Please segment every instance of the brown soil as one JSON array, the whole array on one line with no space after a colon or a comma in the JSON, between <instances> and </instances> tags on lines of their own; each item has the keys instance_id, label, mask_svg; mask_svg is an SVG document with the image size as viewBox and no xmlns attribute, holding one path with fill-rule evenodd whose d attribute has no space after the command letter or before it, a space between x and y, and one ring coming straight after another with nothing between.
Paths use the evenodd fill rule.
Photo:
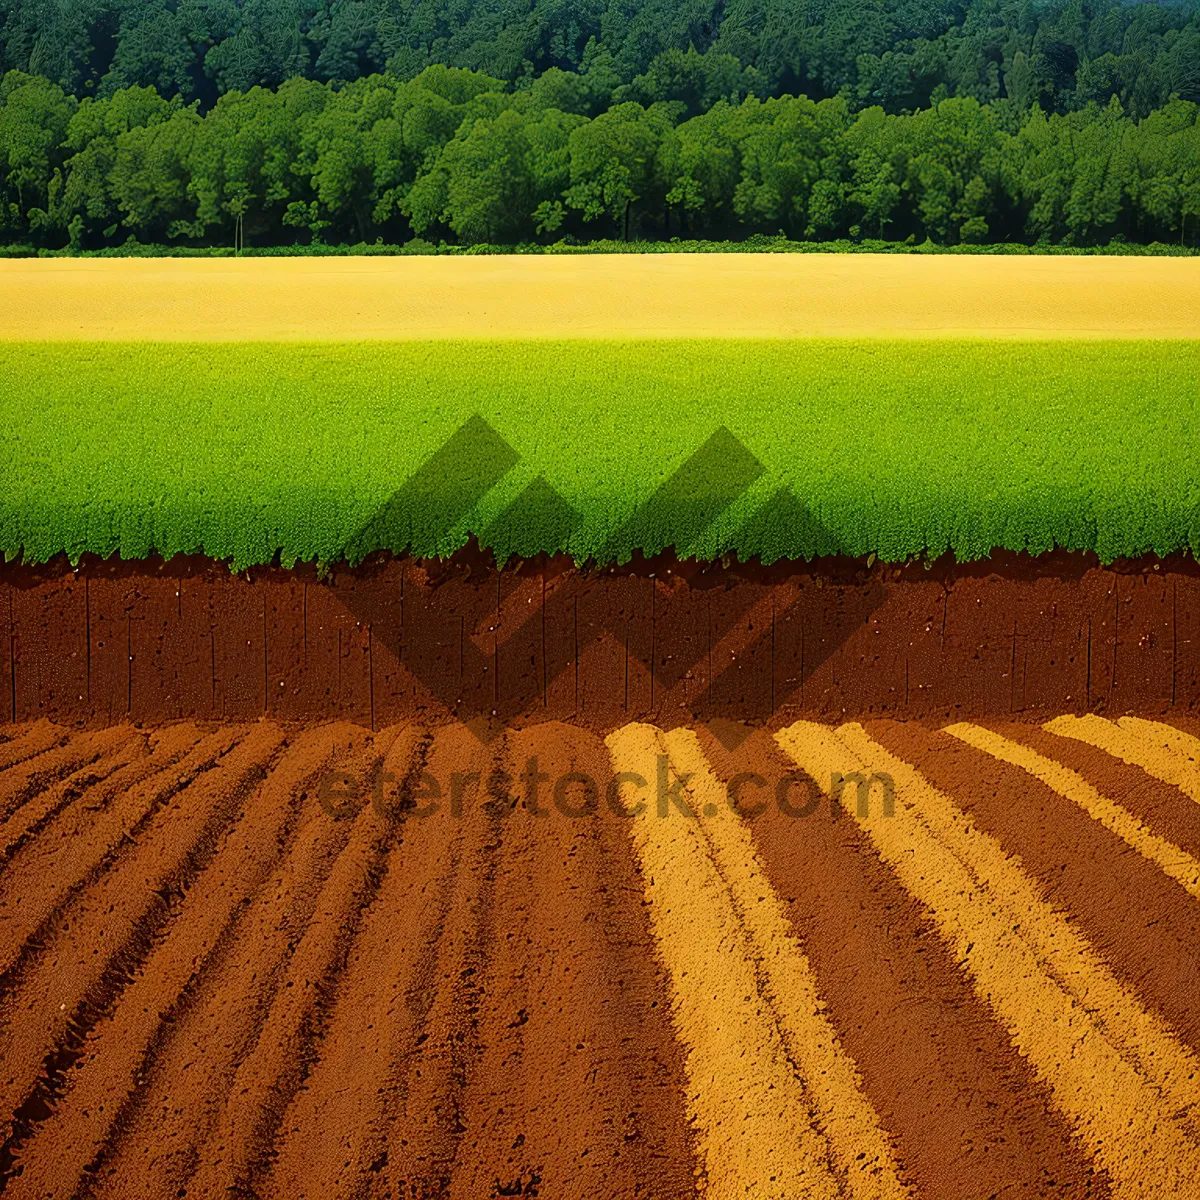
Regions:
<instances>
[{"instance_id":1,"label":"brown soil","mask_svg":"<svg viewBox=\"0 0 1200 1200\"><path fill-rule=\"evenodd\" d=\"M1200 906L1154 864L1136 853L1077 806L1015 766L1001 762L945 734L909 724L871 722L867 730L889 750L910 762L917 762L928 781L953 796L979 827L996 837L1007 851L1017 856L1053 906L1068 913L1126 984L1141 990L1146 1000L1193 1049L1200 1049L1200 1009L1194 998L1195 981L1200 977ZM1082 756L1060 745L1071 742L1034 728L993 724L997 731L1022 741L1073 770ZM1128 788L1130 767L1118 772L1093 757L1086 777L1101 791L1131 808L1145 788ZM1151 827L1165 835L1170 826L1165 809L1196 805L1161 783L1155 789L1162 798L1148 813Z\"/></svg>"},{"instance_id":2,"label":"brown soil","mask_svg":"<svg viewBox=\"0 0 1200 1200\"><path fill-rule=\"evenodd\" d=\"M0 827L0 1190L8 1196L504 1197L679 1197L708 1194L699 1114L711 1112L674 1007L681 987L705 995L706 981L670 978L679 962L647 908L651 885L625 820L605 801L615 762L593 731L552 721L482 739L460 723L399 722L375 732L347 721L313 727L262 720L212 728L181 721L155 730L0 726L0 787L11 800ZM880 855L861 822L835 812L764 729L731 746L703 724L695 728L705 763L721 782L753 772L740 797L766 884L812 972L820 1002L913 1200L954 1200L965 1195L1106 1198L1115 1189L1053 1092L965 972L928 911ZM868 720L867 734L917 769L1009 854L1051 909L1064 913L1139 1006L1189 1049L1200 1048L1194 899L1080 809L1032 777L924 724ZM992 721L989 726L1071 768L1190 853L1200 844L1193 800L1106 754L1024 723ZM780 811L775 784L790 775L793 808L819 801L804 820ZM786 1010L788 997L762 992L763 1011Z\"/></svg>"},{"instance_id":3,"label":"brown soil","mask_svg":"<svg viewBox=\"0 0 1200 1200\"><path fill-rule=\"evenodd\" d=\"M206 735L186 724L147 737L124 725L112 733L135 750L106 776L83 784L13 852L0 882L4 958L0 960L1 1188L13 1195L441 1195L686 1196L695 1191L680 1064L625 831L603 817L540 824L519 800L484 803L476 782L464 782L464 819L406 819L424 774L448 782L456 772L518 771L532 755L553 779L568 771L611 772L602 742L581 731L549 725L485 745L460 725L433 732L412 724L375 733L344 723L293 733L262 723ZM344 770L360 799L321 799L319 774ZM35 756L56 779L65 778L60 746ZM64 742L84 754L96 735L83 733ZM367 799L379 779L382 804Z\"/></svg>"},{"instance_id":4,"label":"brown soil","mask_svg":"<svg viewBox=\"0 0 1200 1200\"><path fill-rule=\"evenodd\" d=\"M1035 718L1067 712L1186 713L1200 708L1200 568L1184 557L1101 566L1089 555L997 555L982 563L890 566L837 559L771 566L682 563L667 556L618 569L578 570L562 558L521 561L499 570L482 554L465 552L445 562L382 557L320 579L312 568L254 570L237 576L210 560L56 563L46 567L0 565L0 719L90 726L175 720L346 719L378 729L401 719L456 717L508 726L561 718L602 732L635 717L670 725L718 717L754 723L778 715ZM35 727L0 749L0 762L48 734Z\"/></svg>"},{"instance_id":5,"label":"brown soil","mask_svg":"<svg viewBox=\"0 0 1200 1200\"><path fill-rule=\"evenodd\" d=\"M1108 1186L1072 1142L1068 1124L1052 1110L1047 1093L971 989L920 906L874 854L865 835L846 818L833 821L826 805L804 818L787 817L775 802L770 787L797 770L765 732L757 732L731 752L705 732L701 739L714 770L726 782L741 773L755 773L769 784L765 792L746 781L744 806L747 811L768 800L763 812L751 819L757 848L773 888L787 907L793 927L821 981L829 1013L846 1048L855 1061L885 1129L891 1133L907 1181L922 1200L960 1200L965 1196L1107 1197ZM801 811L814 793L796 785L790 793L791 803Z\"/></svg>"},{"instance_id":6,"label":"brown soil","mask_svg":"<svg viewBox=\"0 0 1200 1200\"><path fill-rule=\"evenodd\" d=\"M1184 791L1087 743L1040 728L1063 712L1139 713L1200 737L1200 571L1190 559L1101 566L1078 555L895 567L836 560L766 569L653 560L616 572L543 559L504 568L466 553L446 563L379 559L354 572L264 569L239 578L207 560L0 569L0 779L0 1192L12 1197L367 1197L384 1200L713 1196L792 1200L772 1170L811 1180L814 1196L899 1198L1157 1196L1152 1156L1200 1155L1199 885L1174 860L1200 859L1200 810ZM834 805L771 735L799 717L863 721L838 737L921 772L895 807L910 844ZM1093 807L939 728L966 719L1074 772L1156 841L1153 848ZM661 789L683 761L716 789L741 776L743 811L681 836L654 812L654 746ZM1071 1071L1078 1060L1134 1068L1123 1103L1152 1112L1146 1160L1108 1152L1096 1129L1124 1138L1120 1123ZM631 795L608 790L614 772L638 764L655 837L619 811ZM1029 974L981 975L976 945L972 931ZM1038 1022L1038 1006L1081 1023L1078 1044ZM844 1151L861 1133L875 1146L860 1173ZM971 833L949 823L926 784L940 790ZM786 1113L777 1138L760 1136L768 1113ZM823 724L805 728L809 755L829 734ZM1052 1008L1069 991L1081 1008Z\"/></svg>"}]
</instances>

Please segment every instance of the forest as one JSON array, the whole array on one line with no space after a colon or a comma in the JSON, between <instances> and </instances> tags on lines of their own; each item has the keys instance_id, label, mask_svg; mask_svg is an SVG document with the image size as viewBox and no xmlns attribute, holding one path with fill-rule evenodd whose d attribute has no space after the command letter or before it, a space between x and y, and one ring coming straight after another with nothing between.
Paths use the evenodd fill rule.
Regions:
<instances>
[{"instance_id":1,"label":"forest","mask_svg":"<svg viewBox=\"0 0 1200 1200\"><path fill-rule=\"evenodd\" d=\"M90 249L126 241L211 246L443 240L464 244L607 238L739 238L764 233L798 239L915 238L942 244L1164 242L1193 247L1200 236L1200 10L1194 5L922 0L620 0L454 3L405 0L14 0L0 24L0 243L20 249Z\"/></svg>"}]
</instances>

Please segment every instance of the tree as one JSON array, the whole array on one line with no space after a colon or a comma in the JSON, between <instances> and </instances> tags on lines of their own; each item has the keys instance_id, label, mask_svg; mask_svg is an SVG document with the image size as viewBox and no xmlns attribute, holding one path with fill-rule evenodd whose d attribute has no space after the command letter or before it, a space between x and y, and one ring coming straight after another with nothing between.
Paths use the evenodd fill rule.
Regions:
<instances>
[{"instance_id":1,"label":"tree","mask_svg":"<svg viewBox=\"0 0 1200 1200\"><path fill-rule=\"evenodd\" d=\"M1130 188L1130 195L1144 226L1163 235L1172 236L1177 232L1181 243L1185 241L1189 217L1200 216L1200 127L1197 123L1200 110L1194 103L1174 100L1130 131L1130 147L1136 163Z\"/></svg>"},{"instance_id":2,"label":"tree","mask_svg":"<svg viewBox=\"0 0 1200 1200\"><path fill-rule=\"evenodd\" d=\"M151 86L167 96L189 96L193 89L192 69L195 65L194 51L186 35L183 20L178 11L170 9L155 0L143 0L122 9L115 51L110 69L102 79L102 93L108 95L135 84Z\"/></svg>"},{"instance_id":3,"label":"tree","mask_svg":"<svg viewBox=\"0 0 1200 1200\"><path fill-rule=\"evenodd\" d=\"M439 161L443 149L468 119L483 119L485 109L471 107L485 97L497 98L503 95L503 84L497 79L461 70L431 67L400 89L390 117L376 122L368 138L375 166L376 203L372 218L379 224L398 214L407 216L413 229L422 234L441 220L447 204L448 168Z\"/></svg>"},{"instance_id":4,"label":"tree","mask_svg":"<svg viewBox=\"0 0 1200 1200\"><path fill-rule=\"evenodd\" d=\"M204 112L225 92L277 86L296 76L344 84L382 72L405 84L432 64L468 69L523 88L554 71L578 77L589 100L556 98L539 105L595 116L613 101L680 100L696 116L720 99L805 94L816 100L841 95L856 109L880 106L894 116L929 106L939 84L952 96L990 102L1005 94L1022 108L1064 113L1119 95L1126 112L1139 118L1171 96L1200 100L1200 32L1193 4L1162 0L1127 4L1114 0L695 0L274 0L7 0L0 8L0 69L43 75L78 97L106 93L130 83L154 84L164 96L198 98Z\"/></svg>"},{"instance_id":5,"label":"tree","mask_svg":"<svg viewBox=\"0 0 1200 1200\"><path fill-rule=\"evenodd\" d=\"M59 86L41 78L10 71L0 82L0 214L7 229L20 232L28 228L29 212L36 208L45 222L52 178L63 162L63 145L71 117L77 105Z\"/></svg>"},{"instance_id":6,"label":"tree","mask_svg":"<svg viewBox=\"0 0 1200 1200\"><path fill-rule=\"evenodd\" d=\"M65 185L50 215L53 228L69 228L74 224L76 239L81 242L87 236L98 240L119 223L121 215L112 188L112 179L117 157L118 138L130 130L163 123L184 106L179 96L169 100L162 98L155 88L136 86L117 90L110 97L98 99L85 98L71 118L64 147L69 154L64 167Z\"/></svg>"},{"instance_id":7,"label":"tree","mask_svg":"<svg viewBox=\"0 0 1200 1200\"><path fill-rule=\"evenodd\" d=\"M355 82L335 92L306 125L294 171L307 179L322 210L334 225L349 216L359 241L366 240L379 197L376 185L376 156L371 134L377 122L392 117L396 98L396 85L385 76L372 76Z\"/></svg>"},{"instance_id":8,"label":"tree","mask_svg":"<svg viewBox=\"0 0 1200 1200\"><path fill-rule=\"evenodd\" d=\"M194 220L194 207L189 196L187 163L193 140L198 136L203 121L191 107L178 109L164 122L131 128L117 137L115 157L110 175L111 191L123 225L144 240L165 240L173 223Z\"/></svg>"},{"instance_id":9,"label":"tree","mask_svg":"<svg viewBox=\"0 0 1200 1200\"><path fill-rule=\"evenodd\" d=\"M660 211L667 190L656 170L659 146L672 124L668 111L659 104L646 109L635 102L623 102L591 121L574 129L569 136L570 185L563 196L567 207L579 211L585 223L606 215L611 217L625 239L629 239L633 206L641 201Z\"/></svg>"},{"instance_id":10,"label":"tree","mask_svg":"<svg viewBox=\"0 0 1200 1200\"><path fill-rule=\"evenodd\" d=\"M1035 102L1037 81L1032 64L1027 54L1022 50L1017 50L1013 58L1010 66L1004 75L1005 92L1021 112L1027 112Z\"/></svg>"},{"instance_id":11,"label":"tree","mask_svg":"<svg viewBox=\"0 0 1200 1200\"><path fill-rule=\"evenodd\" d=\"M220 239L268 236L278 237L282 231L284 215L293 202L311 203L312 190L299 166L306 132L332 99L329 89L313 82L295 78L276 91L256 87L245 93L231 92L224 95L206 117L191 144L187 160L190 196L195 200L195 227L188 231L181 225L177 230L201 237L210 227L218 227Z\"/></svg>"},{"instance_id":12,"label":"tree","mask_svg":"<svg viewBox=\"0 0 1200 1200\"><path fill-rule=\"evenodd\" d=\"M1196 104L1175 98L1136 121L1117 98L1063 113L1042 108L1037 58L1052 42L1078 53L1081 79L1108 55L1161 65L1193 36L1170 12L1141 6L1134 15L1109 5L1100 16L1074 3L1046 23L1039 10L977 7L964 29L946 29L926 65L974 63L975 87L991 87L983 62L1004 63L1011 95L987 102L951 94L944 80L932 87L929 107L891 114L882 103L855 111L862 94L849 84L838 97L722 98L690 118L713 78L719 91L734 77L730 45L765 54L764 29L788 30L794 47L836 27L787 0L728 0L729 37L697 50L653 53L627 85L619 82L618 59L582 26L552 52L579 59L581 71L528 69L514 86L498 76L444 64L428 66L407 80L383 73L332 84L296 77L274 88L256 86L190 102L139 83L75 100L59 84L15 70L0 79L0 223L6 238L46 246L94 247L124 232L166 241L185 238L228 246L289 240L305 229L315 239L396 241L435 229L465 243L591 232L604 217L627 239L637 231L785 230L794 237L925 235L948 243L1035 237L1095 242L1115 235L1195 241L1200 233L1200 150ZM190 41L205 29L214 46L282 18L226 0L180 0L173 17ZM924 52L887 50L857 64L859 82L876 82ZM330 13L289 0L308 42L328 45ZM932 20L916 0L880 11L897 29L926 30ZM386 30L384 0L357 0L364 29L385 30L389 57L401 43ZM603 95L634 84L670 94L649 104L624 99L603 110ZM122 19L152 21L152 0L127 0ZM613 33L632 63L648 49ZM534 38L519 43L542 57L552 50ZM1134 98L1154 74L1130 75ZM826 70L818 54L804 72Z\"/></svg>"},{"instance_id":13,"label":"tree","mask_svg":"<svg viewBox=\"0 0 1200 1200\"><path fill-rule=\"evenodd\" d=\"M204 71L216 81L220 91L247 91L256 85L274 87L295 76L308 74L311 69L311 55L306 26L314 15L316 7L311 0L246 0L239 4L219 4L213 6L233 31L217 39L205 56Z\"/></svg>"},{"instance_id":14,"label":"tree","mask_svg":"<svg viewBox=\"0 0 1200 1200\"><path fill-rule=\"evenodd\" d=\"M478 119L465 125L442 151L435 169L438 179L436 196L413 206L413 226L421 234L436 220L446 223L463 242L515 242L527 233L534 213L540 212L543 225L556 222L554 204L569 181L569 139L571 131L586 123L584 118L554 110L532 114L510 107L493 119Z\"/></svg>"},{"instance_id":15,"label":"tree","mask_svg":"<svg viewBox=\"0 0 1200 1200\"><path fill-rule=\"evenodd\" d=\"M912 197L917 214L927 235L939 240L978 240L987 233L986 215L1001 209L1003 160L1007 137L998 125L991 109L972 98L945 99L934 107L906 117L894 118L907 143L906 162L902 188Z\"/></svg>"},{"instance_id":16,"label":"tree","mask_svg":"<svg viewBox=\"0 0 1200 1200\"><path fill-rule=\"evenodd\" d=\"M1062 116L1055 114L1047 118L1036 109L1013 143L1012 152L1015 189L1028 207L1030 232L1088 240L1105 231L1111 232L1126 203L1137 165L1129 135L1130 123L1115 98L1105 109L1092 104L1087 110Z\"/></svg>"},{"instance_id":17,"label":"tree","mask_svg":"<svg viewBox=\"0 0 1200 1200\"><path fill-rule=\"evenodd\" d=\"M1067 119L1072 123L1070 143L1073 159L1072 187L1064 208L1064 218L1068 231L1078 240L1096 240L1101 234L1112 232L1125 206L1128 188L1133 176L1131 149L1126 136L1131 126L1117 98L1113 97L1109 105L1102 109L1092 106L1083 114L1073 114Z\"/></svg>"},{"instance_id":18,"label":"tree","mask_svg":"<svg viewBox=\"0 0 1200 1200\"><path fill-rule=\"evenodd\" d=\"M696 116L709 110L721 99L736 104L749 95L766 96L766 81L754 67L745 68L735 56L710 50L702 55L690 45L687 50L671 49L655 57L648 70L617 90L614 99L635 101L647 106L662 101L676 101L684 104L686 116Z\"/></svg>"},{"instance_id":19,"label":"tree","mask_svg":"<svg viewBox=\"0 0 1200 1200\"><path fill-rule=\"evenodd\" d=\"M682 210L684 219L711 228L732 222L734 194L741 174L740 138L745 127L738 110L725 101L719 101L711 110L682 124L668 132L661 143L659 170L668 189L665 198L667 204Z\"/></svg>"},{"instance_id":20,"label":"tree","mask_svg":"<svg viewBox=\"0 0 1200 1200\"><path fill-rule=\"evenodd\" d=\"M847 105L840 98L815 102L805 97L785 97L765 102L747 101L740 111L746 129L740 140L742 170L733 198L734 211L747 223L782 229L794 236L804 234L810 225L808 202L819 180L841 177L841 161L837 152L838 141L845 135L848 119Z\"/></svg>"},{"instance_id":21,"label":"tree","mask_svg":"<svg viewBox=\"0 0 1200 1200\"><path fill-rule=\"evenodd\" d=\"M883 237L886 225L892 222L901 200L900 179L906 171L907 155L898 138L898 119L887 117L882 108L876 107L859 113L848 131L847 139L852 157L852 180L848 199L857 211L858 221Z\"/></svg>"}]
</instances>

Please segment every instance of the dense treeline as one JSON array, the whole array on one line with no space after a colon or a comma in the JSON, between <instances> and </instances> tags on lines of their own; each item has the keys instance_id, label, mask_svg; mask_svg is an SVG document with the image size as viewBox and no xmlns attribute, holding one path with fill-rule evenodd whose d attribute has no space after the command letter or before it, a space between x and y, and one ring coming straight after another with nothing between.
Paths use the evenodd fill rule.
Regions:
<instances>
[{"instance_id":1,"label":"dense treeline","mask_svg":"<svg viewBox=\"0 0 1200 1200\"><path fill-rule=\"evenodd\" d=\"M337 86L296 78L278 88L226 93L208 112L142 85L79 101L46 79L11 71L0 83L0 242L87 249L132 236L143 242L257 245L316 240L403 242L410 237L492 243L614 236L737 237L760 231L807 239L916 236L947 244L1039 240L1093 244L1113 238L1195 244L1200 234L1200 106L1177 98L1136 121L1116 99L1059 115L1007 99L943 98L912 114L888 114L878 105L855 112L844 97L720 100L692 116L685 101L622 101L598 112L585 76L553 70L520 89L478 72L435 65L408 82L380 74Z\"/></svg>"},{"instance_id":2,"label":"dense treeline","mask_svg":"<svg viewBox=\"0 0 1200 1200\"><path fill-rule=\"evenodd\" d=\"M698 111L731 94L842 96L852 108L880 105L890 113L929 107L938 89L985 103L1008 97L1022 107L1036 103L1046 112L1079 109L1117 94L1129 114L1142 117L1174 96L1200 101L1200 30L1195 3L1122 4L1114 0L468 0L9 0L0 13L0 74L13 69L47 77L74 95L108 95L132 85L154 86L163 96L198 100L205 111L221 93L278 86L295 77L342 83L384 71L405 82L433 63L467 68L519 86L553 68L583 75L595 105L683 98ZM686 66L677 57L692 46L699 54Z\"/></svg>"},{"instance_id":3,"label":"dense treeline","mask_svg":"<svg viewBox=\"0 0 1200 1200\"><path fill-rule=\"evenodd\" d=\"M1196 102L1200 102L1200 11L1194 2L1126 5L1104 0L475 0L10 0L0 19L0 241L43 247L96 247L126 238L191 245L445 238L466 243L616 236L740 237L763 231L800 239L927 236L940 243L1051 240L1089 244L1112 236L1188 243L1196 231Z\"/></svg>"}]
</instances>

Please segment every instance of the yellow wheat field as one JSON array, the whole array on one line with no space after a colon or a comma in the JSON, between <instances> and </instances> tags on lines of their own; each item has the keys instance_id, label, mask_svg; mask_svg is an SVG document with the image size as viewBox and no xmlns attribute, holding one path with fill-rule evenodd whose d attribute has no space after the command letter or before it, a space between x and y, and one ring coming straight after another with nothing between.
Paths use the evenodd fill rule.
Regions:
<instances>
[{"instance_id":1,"label":"yellow wheat field","mask_svg":"<svg viewBox=\"0 0 1200 1200\"><path fill-rule=\"evenodd\" d=\"M242 259L13 260L0 262L0 340L313 340L483 338L786 337L1200 338L1200 259L853 255L665 255Z\"/></svg>"}]
</instances>

